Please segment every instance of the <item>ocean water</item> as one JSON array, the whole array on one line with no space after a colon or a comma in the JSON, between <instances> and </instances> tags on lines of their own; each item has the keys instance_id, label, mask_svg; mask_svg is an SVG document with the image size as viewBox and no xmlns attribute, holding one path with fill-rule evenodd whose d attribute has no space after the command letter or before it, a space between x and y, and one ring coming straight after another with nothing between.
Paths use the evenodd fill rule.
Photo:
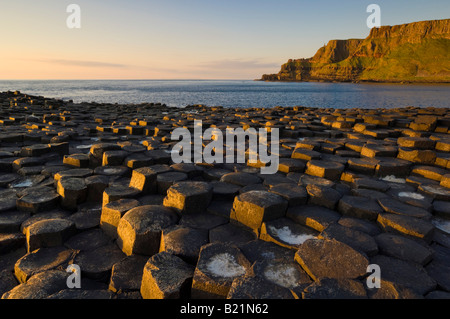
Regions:
<instances>
[{"instance_id":1,"label":"ocean water","mask_svg":"<svg viewBox=\"0 0 450 319\"><path fill-rule=\"evenodd\" d=\"M18 90L24 93L79 102L120 103L118 104L161 103L169 106L182 107L194 104L202 104L210 106L237 107L263 107L286 106L327 107L334 108L392 108L409 106L424 107L449 107L450 95L450 85L363 84L349 83L318 83L314 82L296 83L265 82L245 80L70 80L8 81L2 80L0 84L0 91Z\"/></svg>"}]
</instances>

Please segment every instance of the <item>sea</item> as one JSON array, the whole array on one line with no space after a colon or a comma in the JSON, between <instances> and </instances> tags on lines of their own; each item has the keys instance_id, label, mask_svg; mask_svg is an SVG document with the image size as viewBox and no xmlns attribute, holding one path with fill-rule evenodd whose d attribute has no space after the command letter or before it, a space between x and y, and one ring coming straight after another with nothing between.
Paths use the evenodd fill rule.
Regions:
<instances>
[{"instance_id":1,"label":"sea","mask_svg":"<svg viewBox=\"0 0 450 319\"><path fill-rule=\"evenodd\" d=\"M17 90L30 95L35 95L66 100L72 100L76 103L88 102L128 104L153 103L160 103L175 107L184 107L191 105L200 104L210 106L221 106L229 108L238 108L288 106L297 106L333 108L339 109L350 108L376 109L381 108L394 108L412 106L424 108L428 107L445 108L450 107L450 85L442 84L433 85L429 84L378 84L356 83L286 82L267 82L248 80L10 80L0 80L0 92Z\"/></svg>"}]
</instances>

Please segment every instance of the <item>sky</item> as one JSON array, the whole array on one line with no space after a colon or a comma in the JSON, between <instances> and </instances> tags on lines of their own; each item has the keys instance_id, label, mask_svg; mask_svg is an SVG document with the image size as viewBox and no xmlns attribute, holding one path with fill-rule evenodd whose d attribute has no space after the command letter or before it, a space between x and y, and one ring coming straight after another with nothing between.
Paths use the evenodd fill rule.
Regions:
<instances>
[{"instance_id":1,"label":"sky","mask_svg":"<svg viewBox=\"0 0 450 319\"><path fill-rule=\"evenodd\" d=\"M332 39L366 38L370 31L366 22L369 15L366 11L368 5L374 3L381 7L381 25L393 25L425 20L450 18L450 0L370 0L349 0L345 1L325 0L129 0L16 0L0 2L0 79L6 80L21 79L255 79L266 73L277 73L283 63L292 58L307 58L313 56L318 49ZM70 4L77 4L80 8L80 28L68 28L66 21L71 14L65 11Z\"/></svg>"}]
</instances>

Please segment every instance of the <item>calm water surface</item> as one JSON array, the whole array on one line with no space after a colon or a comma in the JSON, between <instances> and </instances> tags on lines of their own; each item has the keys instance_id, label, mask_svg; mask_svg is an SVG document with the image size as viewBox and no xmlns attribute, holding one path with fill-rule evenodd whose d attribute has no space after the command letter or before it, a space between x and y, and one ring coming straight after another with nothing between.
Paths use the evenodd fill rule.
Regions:
<instances>
[{"instance_id":1,"label":"calm water surface","mask_svg":"<svg viewBox=\"0 0 450 319\"><path fill-rule=\"evenodd\" d=\"M383 84L327 83L280 83L234 80L95 80L63 80L41 81L4 81L0 82L0 91L19 90L23 93L67 100L71 99L77 102L131 103L135 104L152 102L166 104L170 106L182 107L194 104L202 104L210 106L241 107L305 106L312 107L352 108L391 108L408 106L427 107L449 107L450 95L450 85L405 85Z\"/></svg>"}]
</instances>

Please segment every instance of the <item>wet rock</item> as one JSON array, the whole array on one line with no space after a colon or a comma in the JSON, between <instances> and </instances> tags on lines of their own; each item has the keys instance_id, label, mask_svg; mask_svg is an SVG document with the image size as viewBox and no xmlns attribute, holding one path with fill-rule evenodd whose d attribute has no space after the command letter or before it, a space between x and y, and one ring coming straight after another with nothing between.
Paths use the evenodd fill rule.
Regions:
<instances>
[{"instance_id":1,"label":"wet rock","mask_svg":"<svg viewBox=\"0 0 450 319\"><path fill-rule=\"evenodd\" d=\"M306 204L307 202L308 195L305 188L301 186L292 185L291 183L281 183L270 188L269 191L278 195L284 198L288 203L288 207L298 206Z\"/></svg>"},{"instance_id":2,"label":"wet rock","mask_svg":"<svg viewBox=\"0 0 450 319\"><path fill-rule=\"evenodd\" d=\"M89 166L89 156L86 154L80 153L82 154L73 154L64 156L63 161L63 163L72 166L80 168L88 168Z\"/></svg>"},{"instance_id":3,"label":"wet rock","mask_svg":"<svg viewBox=\"0 0 450 319\"><path fill-rule=\"evenodd\" d=\"M25 219L20 226L20 229L23 234L26 234L27 230L27 228L33 224L34 223L38 221L50 219L66 219L71 215L67 212L62 210L57 209L47 212L42 212L35 214L34 215L30 217L29 213L27 218Z\"/></svg>"},{"instance_id":4,"label":"wet rock","mask_svg":"<svg viewBox=\"0 0 450 319\"><path fill-rule=\"evenodd\" d=\"M338 210L341 214L345 216L358 218L370 220L376 220L379 213L383 212L382 208L378 204L375 200L357 196L343 196L340 200L338 206Z\"/></svg>"},{"instance_id":5,"label":"wet rock","mask_svg":"<svg viewBox=\"0 0 450 319\"><path fill-rule=\"evenodd\" d=\"M202 247L197 265L194 273L192 285L191 296L195 299L204 298L208 299L212 298L217 299L222 299L226 298L228 294L234 279L246 275L251 266L249 262L238 248L232 245L219 243L211 243Z\"/></svg>"},{"instance_id":6,"label":"wet rock","mask_svg":"<svg viewBox=\"0 0 450 319\"><path fill-rule=\"evenodd\" d=\"M370 144L366 144L361 150L361 156L372 158L381 157L396 157L398 152L398 150L396 146L388 145Z\"/></svg>"},{"instance_id":7,"label":"wet rock","mask_svg":"<svg viewBox=\"0 0 450 319\"><path fill-rule=\"evenodd\" d=\"M95 176L90 176L85 178L84 180L87 188L87 200L90 201L102 203L102 200L104 190L108 187L109 180L106 176L98 175L93 175Z\"/></svg>"},{"instance_id":8,"label":"wet rock","mask_svg":"<svg viewBox=\"0 0 450 319\"><path fill-rule=\"evenodd\" d=\"M123 150L108 150L110 151L106 151L103 153L102 162L102 166L120 166L129 153Z\"/></svg>"},{"instance_id":9,"label":"wet rock","mask_svg":"<svg viewBox=\"0 0 450 319\"><path fill-rule=\"evenodd\" d=\"M210 184L203 182L194 182L180 182L175 184L168 189L166 198L164 200L164 206L173 208L174 209L182 214L191 214L204 212L210 204L212 197L212 187Z\"/></svg>"},{"instance_id":10,"label":"wet rock","mask_svg":"<svg viewBox=\"0 0 450 319\"><path fill-rule=\"evenodd\" d=\"M127 256L114 244L110 244L99 247L93 250L86 251L82 251L76 256L74 260L74 264L76 264L80 267L81 271L81 277L84 277L107 283L109 282L111 274L112 268L114 265L124 259Z\"/></svg>"},{"instance_id":11,"label":"wet rock","mask_svg":"<svg viewBox=\"0 0 450 319\"><path fill-rule=\"evenodd\" d=\"M334 189L330 187L314 185L307 185L306 189L309 195L308 204L322 206L333 210L336 206L342 196L339 192Z\"/></svg>"},{"instance_id":12,"label":"wet rock","mask_svg":"<svg viewBox=\"0 0 450 319\"><path fill-rule=\"evenodd\" d=\"M140 290L141 294L144 299L171 299L190 298L189 289L192 283L192 279L194 275L194 267L188 264L178 257L165 252L161 252L149 259L145 266L143 271L142 282Z\"/></svg>"},{"instance_id":13,"label":"wet rock","mask_svg":"<svg viewBox=\"0 0 450 319\"><path fill-rule=\"evenodd\" d=\"M61 198L61 206L67 210L76 211L77 209L77 205L85 201L87 196L87 187L83 178L61 178L57 184L57 191Z\"/></svg>"},{"instance_id":14,"label":"wet rock","mask_svg":"<svg viewBox=\"0 0 450 319\"><path fill-rule=\"evenodd\" d=\"M113 238L117 238L117 229L120 220L125 213L130 210L140 205L139 201L132 199L119 199L119 200L111 202L103 206L102 209L100 221L100 226L103 231L109 236Z\"/></svg>"},{"instance_id":15,"label":"wet rock","mask_svg":"<svg viewBox=\"0 0 450 319\"><path fill-rule=\"evenodd\" d=\"M156 183L156 172L149 167L143 167L133 170L133 171L129 186L136 189L140 190L144 194L156 193L157 186Z\"/></svg>"},{"instance_id":16,"label":"wet rock","mask_svg":"<svg viewBox=\"0 0 450 319\"><path fill-rule=\"evenodd\" d=\"M352 279L348 279L342 278L343 279L329 278L322 278L308 286L302 293L302 299L367 299L367 294L363 284L360 282Z\"/></svg>"},{"instance_id":17,"label":"wet rock","mask_svg":"<svg viewBox=\"0 0 450 319\"><path fill-rule=\"evenodd\" d=\"M433 259L426 267L427 274L431 277L437 282L438 288L444 290L448 292L450 291L450 278L449 274L450 269L449 250L448 248L436 244L432 244L431 248L433 252Z\"/></svg>"},{"instance_id":18,"label":"wet rock","mask_svg":"<svg viewBox=\"0 0 450 319\"><path fill-rule=\"evenodd\" d=\"M420 164L430 165L434 164L436 157L436 153L432 150L421 150L402 147L400 147L399 150L398 154L398 158L401 159Z\"/></svg>"},{"instance_id":19,"label":"wet rock","mask_svg":"<svg viewBox=\"0 0 450 319\"><path fill-rule=\"evenodd\" d=\"M162 195L166 195L167 194L167 190L173 185L179 182L185 181L188 179L188 175L184 173L180 172L168 172L164 173L158 174L156 179L157 181L157 189L158 193Z\"/></svg>"},{"instance_id":20,"label":"wet rock","mask_svg":"<svg viewBox=\"0 0 450 319\"><path fill-rule=\"evenodd\" d=\"M442 201L436 200L433 203L433 207L434 213L435 215L440 216L447 219L450 219L450 203L446 201Z\"/></svg>"},{"instance_id":21,"label":"wet rock","mask_svg":"<svg viewBox=\"0 0 450 319\"><path fill-rule=\"evenodd\" d=\"M252 266L251 273L256 276L264 279L272 283L290 290L310 284L312 282L308 275L294 260L274 259L266 259L264 260L255 262Z\"/></svg>"},{"instance_id":22,"label":"wet rock","mask_svg":"<svg viewBox=\"0 0 450 319\"><path fill-rule=\"evenodd\" d=\"M69 275L69 274L64 271L56 270L51 270L49 271L41 272L32 277L25 283L19 285L15 287L11 290L7 292L2 295L2 299L43 299L49 296L62 290L67 288L66 281Z\"/></svg>"},{"instance_id":23,"label":"wet rock","mask_svg":"<svg viewBox=\"0 0 450 319\"><path fill-rule=\"evenodd\" d=\"M87 230L70 237L64 244L64 246L69 248L73 250L82 251L86 251L93 250L100 247L111 243L112 242L111 238L106 235L101 229L96 228L94 229Z\"/></svg>"},{"instance_id":24,"label":"wet rock","mask_svg":"<svg viewBox=\"0 0 450 319\"><path fill-rule=\"evenodd\" d=\"M252 230L258 232L264 221L269 221L284 216L288 203L281 196L265 191L250 191L237 196L236 195L233 205L233 209L231 213L231 219L242 225L247 227Z\"/></svg>"},{"instance_id":25,"label":"wet rock","mask_svg":"<svg viewBox=\"0 0 450 319\"><path fill-rule=\"evenodd\" d=\"M299 224L307 226L320 232L322 231L331 224L337 222L341 218L340 214L334 211L327 208L315 205L303 205L305 206L292 207L287 210L286 216L294 221Z\"/></svg>"},{"instance_id":26,"label":"wet rock","mask_svg":"<svg viewBox=\"0 0 450 319\"><path fill-rule=\"evenodd\" d=\"M415 175L422 176L422 177L437 181L441 181L444 175L446 175L448 171L445 169L440 168L432 166L416 166L412 169L411 173Z\"/></svg>"},{"instance_id":27,"label":"wet rock","mask_svg":"<svg viewBox=\"0 0 450 319\"><path fill-rule=\"evenodd\" d=\"M17 195L16 190L12 189L10 190L4 190L0 191L0 212L8 211L13 210L16 208Z\"/></svg>"},{"instance_id":28,"label":"wet rock","mask_svg":"<svg viewBox=\"0 0 450 319\"><path fill-rule=\"evenodd\" d=\"M253 233L241 227L228 223L229 224L224 224L211 229L210 228L209 235L209 239L211 243L226 243L233 244L237 246L243 245L251 241L256 239L256 235Z\"/></svg>"},{"instance_id":29,"label":"wet rock","mask_svg":"<svg viewBox=\"0 0 450 319\"><path fill-rule=\"evenodd\" d=\"M18 284L17 281L11 271L7 270L0 270L0 295L2 295L7 292L13 289Z\"/></svg>"},{"instance_id":30,"label":"wet rock","mask_svg":"<svg viewBox=\"0 0 450 319\"><path fill-rule=\"evenodd\" d=\"M23 246L24 248L26 240L25 236L21 233L10 233L8 234L0 233L0 255L2 255L14 250L15 250Z\"/></svg>"},{"instance_id":31,"label":"wet rock","mask_svg":"<svg viewBox=\"0 0 450 319\"><path fill-rule=\"evenodd\" d=\"M430 184L426 185L423 184L418 187L419 191L435 199L435 200L439 200L450 201L450 189L443 187L439 185L434 185Z\"/></svg>"},{"instance_id":32,"label":"wet rock","mask_svg":"<svg viewBox=\"0 0 450 319\"><path fill-rule=\"evenodd\" d=\"M111 278L109 284L109 290L117 293L121 293L131 291L139 291L141 286L143 274L144 267L147 262L148 258L144 256L133 255L125 258L112 266Z\"/></svg>"},{"instance_id":33,"label":"wet rock","mask_svg":"<svg viewBox=\"0 0 450 319\"><path fill-rule=\"evenodd\" d=\"M434 149L436 142L436 141L423 137L402 137L398 138L397 142L400 147L419 149L425 150Z\"/></svg>"},{"instance_id":34,"label":"wet rock","mask_svg":"<svg viewBox=\"0 0 450 319\"><path fill-rule=\"evenodd\" d=\"M263 278L256 276L246 276L242 277L239 277L233 280L231 287L226 298L229 299L253 299L257 300L270 299L293 299L293 296L289 289L280 286L276 284L272 283L268 281Z\"/></svg>"},{"instance_id":35,"label":"wet rock","mask_svg":"<svg viewBox=\"0 0 450 319\"><path fill-rule=\"evenodd\" d=\"M223 182L218 181L214 181L210 183L213 187L213 200L233 200L234 198L238 193L241 188L240 186Z\"/></svg>"},{"instance_id":36,"label":"wet rock","mask_svg":"<svg viewBox=\"0 0 450 319\"><path fill-rule=\"evenodd\" d=\"M209 232L205 229L196 229L180 225L176 225L163 229L161 239L160 252L164 251L181 258L185 261L191 264L196 264L198 259L199 253L202 246L208 244L209 240Z\"/></svg>"},{"instance_id":37,"label":"wet rock","mask_svg":"<svg viewBox=\"0 0 450 319\"><path fill-rule=\"evenodd\" d=\"M66 219L48 219L36 222L29 226L26 230L26 235L27 251L31 252L38 248L49 247L62 246L65 241L71 236L75 234L75 225L73 222Z\"/></svg>"},{"instance_id":38,"label":"wet rock","mask_svg":"<svg viewBox=\"0 0 450 319\"><path fill-rule=\"evenodd\" d=\"M71 169L57 172L54 176L54 180L57 182L60 179L64 177L77 177L82 178L87 177L93 174L93 170L88 168L78 168L74 169Z\"/></svg>"},{"instance_id":39,"label":"wet rock","mask_svg":"<svg viewBox=\"0 0 450 319\"><path fill-rule=\"evenodd\" d=\"M340 180L341 174L345 167L345 166L339 163L335 162L320 160L312 160L307 163L305 173L309 175L325 178L333 181Z\"/></svg>"},{"instance_id":40,"label":"wet rock","mask_svg":"<svg viewBox=\"0 0 450 319\"><path fill-rule=\"evenodd\" d=\"M303 172L305 168L305 164L302 160L291 158L280 158L279 160L279 164L278 168L279 172L285 173L287 174L293 172Z\"/></svg>"},{"instance_id":41,"label":"wet rock","mask_svg":"<svg viewBox=\"0 0 450 319\"><path fill-rule=\"evenodd\" d=\"M106 188L103 193L102 205L104 206L114 201L121 200L119 199L133 198L137 197L141 192L138 189L131 187L120 185L113 185Z\"/></svg>"},{"instance_id":42,"label":"wet rock","mask_svg":"<svg viewBox=\"0 0 450 319\"><path fill-rule=\"evenodd\" d=\"M431 214L424 209L403 203L399 201L392 198L383 198L378 200L378 202L385 212L395 214L414 217L423 219L427 220L431 218Z\"/></svg>"},{"instance_id":43,"label":"wet rock","mask_svg":"<svg viewBox=\"0 0 450 319\"><path fill-rule=\"evenodd\" d=\"M306 240L318 237L318 233L314 230L296 223L290 219L282 217L271 221L264 222L261 228L261 232L259 238L262 240L273 242L283 247L294 249L298 249Z\"/></svg>"},{"instance_id":44,"label":"wet rock","mask_svg":"<svg viewBox=\"0 0 450 319\"><path fill-rule=\"evenodd\" d=\"M16 206L18 210L26 212L35 213L42 212L40 211L50 210L56 207L60 199L60 195L53 191L49 191L46 189L42 189L42 190L31 192L21 197L16 200Z\"/></svg>"},{"instance_id":45,"label":"wet rock","mask_svg":"<svg viewBox=\"0 0 450 319\"><path fill-rule=\"evenodd\" d=\"M432 251L425 246L419 244L415 241L402 236L397 235L393 234L383 233L375 237L377 243L382 254L393 257L403 260L417 263L423 265L427 264L432 258Z\"/></svg>"},{"instance_id":46,"label":"wet rock","mask_svg":"<svg viewBox=\"0 0 450 319\"><path fill-rule=\"evenodd\" d=\"M51 248L40 248L32 252L30 252L18 260L15 265L14 270L15 276L20 283L25 283L33 276L38 273L56 269L65 270L71 261L72 262L77 252L63 247L53 247Z\"/></svg>"},{"instance_id":47,"label":"wet rock","mask_svg":"<svg viewBox=\"0 0 450 319\"><path fill-rule=\"evenodd\" d=\"M293 152L291 158L306 161L310 161L314 159L320 159L321 157L321 153L316 151L306 149L296 148Z\"/></svg>"},{"instance_id":48,"label":"wet rock","mask_svg":"<svg viewBox=\"0 0 450 319\"><path fill-rule=\"evenodd\" d=\"M379 160L372 158L368 158L365 157L361 158L354 158L348 159L348 168L353 171L372 175L375 173L375 169L379 162Z\"/></svg>"},{"instance_id":49,"label":"wet rock","mask_svg":"<svg viewBox=\"0 0 450 319\"><path fill-rule=\"evenodd\" d=\"M18 231L19 231L21 224L30 217L30 213L26 212L15 211L12 211L8 212L2 212L0 215L0 233L14 233Z\"/></svg>"},{"instance_id":50,"label":"wet rock","mask_svg":"<svg viewBox=\"0 0 450 319\"><path fill-rule=\"evenodd\" d=\"M389 232L397 233L415 238L423 239L424 241L429 243L432 239L435 228L433 224L425 220L413 217L388 213L382 213L378 215L377 221L384 231Z\"/></svg>"},{"instance_id":51,"label":"wet rock","mask_svg":"<svg viewBox=\"0 0 450 319\"><path fill-rule=\"evenodd\" d=\"M369 189L377 191L384 192L388 191L390 187L388 183L378 180L376 180L368 178L358 178L354 179L353 184L356 189Z\"/></svg>"},{"instance_id":52,"label":"wet rock","mask_svg":"<svg viewBox=\"0 0 450 319\"><path fill-rule=\"evenodd\" d=\"M363 232L337 224L332 224L325 229L325 230L321 232L318 238L323 239L334 239L344 243L356 250L370 257L376 255L378 252L378 247L376 242L373 237Z\"/></svg>"},{"instance_id":53,"label":"wet rock","mask_svg":"<svg viewBox=\"0 0 450 319\"><path fill-rule=\"evenodd\" d=\"M74 222L77 230L82 231L99 227L101 216L101 207L99 206L97 207L93 207L79 208L79 211L73 214L69 217L67 219Z\"/></svg>"},{"instance_id":54,"label":"wet rock","mask_svg":"<svg viewBox=\"0 0 450 319\"><path fill-rule=\"evenodd\" d=\"M381 276L382 280L411 289L417 293L423 295L435 289L436 287L436 282L427 273L423 267L417 264L386 256L379 255L374 257L371 261L373 264L377 264L381 270Z\"/></svg>"},{"instance_id":55,"label":"wet rock","mask_svg":"<svg viewBox=\"0 0 450 319\"><path fill-rule=\"evenodd\" d=\"M261 240L253 240L239 247L246 257L252 264L256 261L270 260L279 259L289 260L293 260L295 251L294 250L282 247L274 243Z\"/></svg>"},{"instance_id":56,"label":"wet rock","mask_svg":"<svg viewBox=\"0 0 450 319\"><path fill-rule=\"evenodd\" d=\"M324 277L340 279L344 278L351 279L357 278L366 274L367 267L369 262L366 256L356 251L348 245L335 240L309 239L302 244L295 255L295 259L314 281Z\"/></svg>"},{"instance_id":57,"label":"wet rock","mask_svg":"<svg viewBox=\"0 0 450 319\"><path fill-rule=\"evenodd\" d=\"M253 174L246 173L242 172L234 172L223 175L220 180L222 182L228 183L240 186L242 187L254 184L257 184L262 182L261 178Z\"/></svg>"},{"instance_id":58,"label":"wet rock","mask_svg":"<svg viewBox=\"0 0 450 319\"><path fill-rule=\"evenodd\" d=\"M380 288L367 288L367 292L370 299L387 299L391 300L398 299L412 299L416 300L419 299L423 299L423 295L409 288L391 281L380 278Z\"/></svg>"},{"instance_id":59,"label":"wet rock","mask_svg":"<svg viewBox=\"0 0 450 319\"><path fill-rule=\"evenodd\" d=\"M175 224L178 220L178 218L172 210L164 206L150 205L136 207L130 210L120 219L117 230L118 237L117 239L117 243L124 253L128 255L137 254L151 256L155 254L159 251L161 234L161 230Z\"/></svg>"},{"instance_id":60,"label":"wet rock","mask_svg":"<svg viewBox=\"0 0 450 319\"><path fill-rule=\"evenodd\" d=\"M225 216L221 214L214 213L210 210L211 206L210 204L207 213L193 214L184 214L179 221L179 225L181 225L193 228L209 230L221 225L228 224L229 222L229 217ZM228 211L231 210L231 206L229 206Z\"/></svg>"},{"instance_id":61,"label":"wet rock","mask_svg":"<svg viewBox=\"0 0 450 319\"><path fill-rule=\"evenodd\" d=\"M360 231L372 236L378 235L381 231L377 224L374 222L369 221L364 219L348 217L341 217L343 218L339 219L338 224L356 230Z\"/></svg>"},{"instance_id":62,"label":"wet rock","mask_svg":"<svg viewBox=\"0 0 450 319\"><path fill-rule=\"evenodd\" d=\"M66 299L75 300L79 299L96 300L105 300L114 299L114 295L111 291L105 290L93 290L73 289L65 289L58 292L47 297L46 299Z\"/></svg>"}]
</instances>

